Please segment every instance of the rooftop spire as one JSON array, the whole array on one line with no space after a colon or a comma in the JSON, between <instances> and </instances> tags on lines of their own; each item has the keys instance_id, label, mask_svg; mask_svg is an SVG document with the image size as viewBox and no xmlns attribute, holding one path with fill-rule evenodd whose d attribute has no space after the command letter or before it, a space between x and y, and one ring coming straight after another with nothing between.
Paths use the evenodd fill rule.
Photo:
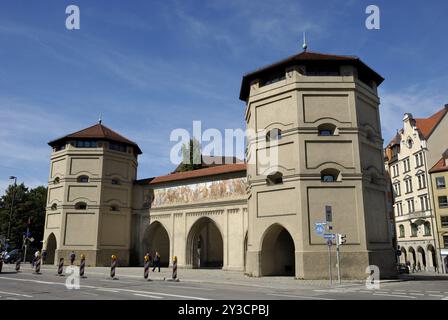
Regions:
<instances>
[{"instance_id":1,"label":"rooftop spire","mask_svg":"<svg viewBox=\"0 0 448 320\"><path fill-rule=\"evenodd\" d=\"M100 112L98 123L101 124L102 124L102 115Z\"/></svg>"},{"instance_id":2,"label":"rooftop spire","mask_svg":"<svg viewBox=\"0 0 448 320\"><path fill-rule=\"evenodd\" d=\"M302 47L304 51L306 51L308 46L307 47L306 38L306 34L307 33L303 32L303 42Z\"/></svg>"}]
</instances>

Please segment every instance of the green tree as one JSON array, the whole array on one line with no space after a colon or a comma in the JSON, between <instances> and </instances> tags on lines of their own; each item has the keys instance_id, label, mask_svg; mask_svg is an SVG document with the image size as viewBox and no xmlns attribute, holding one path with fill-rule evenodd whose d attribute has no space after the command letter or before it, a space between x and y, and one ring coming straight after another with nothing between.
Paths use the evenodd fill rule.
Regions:
<instances>
[{"instance_id":1,"label":"green tree","mask_svg":"<svg viewBox=\"0 0 448 320\"><path fill-rule=\"evenodd\" d=\"M190 139L189 143L182 146L182 155L183 159L178 171L182 172L186 171L190 171L202 168L202 164L201 147L199 141L195 139Z\"/></svg>"},{"instance_id":2,"label":"green tree","mask_svg":"<svg viewBox=\"0 0 448 320\"><path fill-rule=\"evenodd\" d=\"M47 188L42 186L37 187L33 189L28 189L23 183L15 187L10 185L5 193L0 199L0 235L6 239L11 209L12 198L14 194L14 206L11 216L10 243L11 247L21 248L23 243L23 237L26 232L27 227L27 223L30 219L30 229L31 237L35 239L31 246L40 248L42 244L40 241L42 240L44 228Z\"/></svg>"}]
</instances>

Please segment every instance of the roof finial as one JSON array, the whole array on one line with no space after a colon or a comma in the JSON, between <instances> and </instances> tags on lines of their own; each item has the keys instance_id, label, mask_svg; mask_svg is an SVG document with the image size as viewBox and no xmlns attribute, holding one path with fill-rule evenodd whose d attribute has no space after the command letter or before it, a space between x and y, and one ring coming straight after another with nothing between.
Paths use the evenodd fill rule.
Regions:
<instances>
[{"instance_id":1,"label":"roof finial","mask_svg":"<svg viewBox=\"0 0 448 320\"><path fill-rule=\"evenodd\" d=\"M101 124L102 124L102 113L100 113L98 123Z\"/></svg>"},{"instance_id":2,"label":"roof finial","mask_svg":"<svg viewBox=\"0 0 448 320\"><path fill-rule=\"evenodd\" d=\"M303 42L302 47L305 52L307 49L306 37L306 33L304 31L303 34Z\"/></svg>"}]
</instances>

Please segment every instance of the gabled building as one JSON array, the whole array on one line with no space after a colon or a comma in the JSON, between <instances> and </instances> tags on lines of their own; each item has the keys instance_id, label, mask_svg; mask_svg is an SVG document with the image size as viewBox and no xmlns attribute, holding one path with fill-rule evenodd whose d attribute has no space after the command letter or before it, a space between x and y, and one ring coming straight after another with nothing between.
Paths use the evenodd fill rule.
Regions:
<instances>
[{"instance_id":1,"label":"gabled building","mask_svg":"<svg viewBox=\"0 0 448 320\"><path fill-rule=\"evenodd\" d=\"M437 270L441 263L439 248L439 240L437 236L437 226L434 211L434 198L432 194L431 181L429 177L429 171L440 158L440 154L447 148L448 126L448 104L429 118L415 118L409 113L404 114L403 127L386 147L386 163L390 176L393 194L395 225L397 236L397 247L401 252L400 259L402 263L409 261L412 266L431 271Z\"/></svg>"}]
</instances>

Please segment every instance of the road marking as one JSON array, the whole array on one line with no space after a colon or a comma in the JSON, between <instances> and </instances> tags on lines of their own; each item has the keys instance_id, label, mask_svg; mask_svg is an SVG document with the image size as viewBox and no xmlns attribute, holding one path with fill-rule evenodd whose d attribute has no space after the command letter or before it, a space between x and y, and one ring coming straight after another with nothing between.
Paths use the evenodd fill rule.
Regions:
<instances>
[{"instance_id":1,"label":"road marking","mask_svg":"<svg viewBox=\"0 0 448 320\"><path fill-rule=\"evenodd\" d=\"M140 294L134 293L135 296L147 297L151 298L160 299L164 299L161 297L152 295L144 294Z\"/></svg>"},{"instance_id":2,"label":"road marking","mask_svg":"<svg viewBox=\"0 0 448 320\"><path fill-rule=\"evenodd\" d=\"M441 291L425 291L428 293L441 293Z\"/></svg>"},{"instance_id":3,"label":"road marking","mask_svg":"<svg viewBox=\"0 0 448 320\"><path fill-rule=\"evenodd\" d=\"M20 300L20 299L9 297L7 297L6 300Z\"/></svg>"},{"instance_id":4,"label":"road marking","mask_svg":"<svg viewBox=\"0 0 448 320\"><path fill-rule=\"evenodd\" d=\"M409 293L409 295L423 296L426 294L418 293Z\"/></svg>"},{"instance_id":5,"label":"road marking","mask_svg":"<svg viewBox=\"0 0 448 320\"><path fill-rule=\"evenodd\" d=\"M34 296L23 294L14 293L10 292L0 291L0 293L8 295L21 296L31 298Z\"/></svg>"},{"instance_id":6,"label":"road marking","mask_svg":"<svg viewBox=\"0 0 448 320\"><path fill-rule=\"evenodd\" d=\"M210 300L210 299L199 297L173 294L163 293L159 293L143 291L126 289L118 288L109 288L107 289L120 291L133 293L150 294L155 294L163 296L167 296L172 297L188 299L201 300ZM44 283L41 281L29 279L13 278L4 277L0 277L0 279L3 279L13 281L31 282L38 283ZM101 289L105 289L104 287L90 286L86 285L82 285L82 288ZM65 286L65 281L64 283L58 282L44 282L46 284L56 285L60 285Z\"/></svg>"},{"instance_id":7,"label":"road marking","mask_svg":"<svg viewBox=\"0 0 448 320\"><path fill-rule=\"evenodd\" d=\"M374 293L373 295L377 296L381 296L396 297L400 297L412 299L416 299L417 298L413 296L401 295L385 294L378 294Z\"/></svg>"},{"instance_id":8,"label":"road marking","mask_svg":"<svg viewBox=\"0 0 448 320\"><path fill-rule=\"evenodd\" d=\"M99 291L108 292L119 293L119 291L111 289L107 289L99 288L95 290Z\"/></svg>"},{"instance_id":9,"label":"road marking","mask_svg":"<svg viewBox=\"0 0 448 320\"><path fill-rule=\"evenodd\" d=\"M288 297L298 298L305 299L325 300L334 300L336 299L326 298L310 296L301 296L295 295L277 294L266 294L270 296Z\"/></svg>"},{"instance_id":10,"label":"road marking","mask_svg":"<svg viewBox=\"0 0 448 320\"><path fill-rule=\"evenodd\" d=\"M196 287L180 286L172 285L168 285L163 287L178 288L184 289L201 290L210 291L214 291L217 289L206 288Z\"/></svg>"},{"instance_id":11,"label":"road marking","mask_svg":"<svg viewBox=\"0 0 448 320\"><path fill-rule=\"evenodd\" d=\"M429 294L429 296L434 297L445 297L443 295L433 294Z\"/></svg>"}]
</instances>

